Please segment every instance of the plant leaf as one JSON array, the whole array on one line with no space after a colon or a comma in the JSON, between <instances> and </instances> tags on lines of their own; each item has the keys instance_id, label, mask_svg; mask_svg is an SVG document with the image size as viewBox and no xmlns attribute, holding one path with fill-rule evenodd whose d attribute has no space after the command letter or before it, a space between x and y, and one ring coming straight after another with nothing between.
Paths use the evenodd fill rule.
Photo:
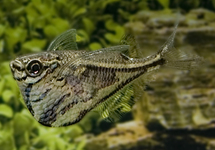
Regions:
<instances>
[{"instance_id":1,"label":"plant leaf","mask_svg":"<svg viewBox=\"0 0 215 150\"><path fill-rule=\"evenodd\" d=\"M46 44L46 40L35 39L31 39L33 40L26 42L23 44L23 48L27 51L35 52L39 52L44 49L44 48Z\"/></svg>"},{"instance_id":2,"label":"plant leaf","mask_svg":"<svg viewBox=\"0 0 215 150\"><path fill-rule=\"evenodd\" d=\"M1 104L0 107L0 115L5 116L9 118L11 118L13 115L13 110L12 110L10 106L9 108L9 106L5 104Z\"/></svg>"}]
</instances>

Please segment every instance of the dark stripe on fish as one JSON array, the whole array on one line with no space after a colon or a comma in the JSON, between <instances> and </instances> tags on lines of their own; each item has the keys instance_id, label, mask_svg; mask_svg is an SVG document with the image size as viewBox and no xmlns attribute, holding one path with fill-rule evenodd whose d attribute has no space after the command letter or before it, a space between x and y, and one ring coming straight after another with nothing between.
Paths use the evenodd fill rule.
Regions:
<instances>
[{"instance_id":1,"label":"dark stripe on fish","mask_svg":"<svg viewBox=\"0 0 215 150\"><path fill-rule=\"evenodd\" d=\"M44 99L44 97L51 91L51 87L50 89L48 89L42 94L41 94L39 98L35 100L32 100L32 102L38 102Z\"/></svg>"},{"instance_id":2,"label":"dark stripe on fish","mask_svg":"<svg viewBox=\"0 0 215 150\"><path fill-rule=\"evenodd\" d=\"M98 66L92 65L91 64L87 65L86 66L87 69L98 70L106 71L119 72L132 72L139 71L146 68L147 69L151 67L154 67L158 65L162 65L165 64L165 60L162 58L158 60L154 62L153 62L150 64L144 66L132 68L111 68Z\"/></svg>"},{"instance_id":3,"label":"dark stripe on fish","mask_svg":"<svg viewBox=\"0 0 215 150\"><path fill-rule=\"evenodd\" d=\"M77 101L79 100L74 99L73 102L70 103L60 110L61 115L63 115L70 109L79 102Z\"/></svg>"},{"instance_id":4,"label":"dark stripe on fish","mask_svg":"<svg viewBox=\"0 0 215 150\"><path fill-rule=\"evenodd\" d=\"M63 103L66 98L70 96L70 93L68 94L63 95L60 99L55 102L52 107L42 114L38 122L39 122L44 125L47 126L51 126L52 123L56 121L57 111L57 110L59 107L61 103Z\"/></svg>"},{"instance_id":5,"label":"dark stripe on fish","mask_svg":"<svg viewBox=\"0 0 215 150\"><path fill-rule=\"evenodd\" d=\"M28 84L28 85L24 91L25 97L24 99L27 107L33 116L34 116L34 112L31 105L30 100L30 94L33 84L29 83L31 84Z\"/></svg>"},{"instance_id":6,"label":"dark stripe on fish","mask_svg":"<svg viewBox=\"0 0 215 150\"><path fill-rule=\"evenodd\" d=\"M22 78L13 78L18 81L26 80L27 76L26 76Z\"/></svg>"}]
</instances>

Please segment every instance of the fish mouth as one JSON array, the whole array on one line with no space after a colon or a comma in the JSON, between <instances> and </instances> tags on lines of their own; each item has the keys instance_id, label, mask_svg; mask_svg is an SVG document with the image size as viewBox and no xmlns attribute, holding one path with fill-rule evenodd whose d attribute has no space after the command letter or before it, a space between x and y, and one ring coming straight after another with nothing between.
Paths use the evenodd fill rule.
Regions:
<instances>
[{"instance_id":1,"label":"fish mouth","mask_svg":"<svg viewBox=\"0 0 215 150\"><path fill-rule=\"evenodd\" d=\"M20 81L26 78L27 77L22 76L23 72L24 70L25 72L25 70L24 66L21 61L17 60L13 60L15 61L11 61L10 64L10 68L13 75L13 78L16 80Z\"/></svg>"},{"instance_id":2,"label":"fish mouth","mask_svg":"<svg viewBox=\"0 0 215 150\"><path fill-rule=\"evenodd\" d=\"M13 73L15 70L22 71L24 70L24 66L21 61L17 60L12 61L10 63L10 67Z\"/></svg>"}]
</instances>

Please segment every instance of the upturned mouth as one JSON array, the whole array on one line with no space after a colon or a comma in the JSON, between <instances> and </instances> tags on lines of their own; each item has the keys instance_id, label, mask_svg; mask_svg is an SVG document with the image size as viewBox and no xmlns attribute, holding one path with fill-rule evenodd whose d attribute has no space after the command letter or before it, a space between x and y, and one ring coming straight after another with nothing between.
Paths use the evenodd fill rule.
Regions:
<instances>
[{"instance_id":1,"label":"upturned mouth","mask_svg":"<svg viewBox=\"0 0 215 150\"><path fill-rule=\"evenodd\" d=\"M18 80L22 80L23 76L23 72L25 69L23 63L18 60L13 60L15 61L11 61L10 64L10 68L13 75L13 77L14 79L20 81Z\"/></svg>"},{"instance_id":2,"label":"upturned mouth","mask_svg":"<svg viewBox=\"0 0 215 150\"><path fill-rule=\"evenodd\" d=\"M14 72L15 70L22 71L24 70L24 65L22 64L23 63L17 60L13 60L15 61L11 61L10 64L11 71Z\"/></svg>"}]
</instances>

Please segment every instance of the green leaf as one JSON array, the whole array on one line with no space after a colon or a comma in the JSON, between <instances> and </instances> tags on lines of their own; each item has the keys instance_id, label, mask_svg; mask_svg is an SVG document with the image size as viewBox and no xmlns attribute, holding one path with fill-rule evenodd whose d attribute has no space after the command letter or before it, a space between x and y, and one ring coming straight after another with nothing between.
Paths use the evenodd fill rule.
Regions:
<instances>
[{"instance_id":1,"label":"green leaf","mask_svg":"<svg viewBox=\"0 0 215 150\"><path fill-rule=\"evenodd\" d=\"M20 7L12 11L14 15L15 14L19 14L24 13L25 9L25 7L23 6L21 7Z\"/></svg>"},{"instance_id":2,"label":"green leaf","mask_svg":"<svg viewBox=\"0 0 215 150\"><path fill-rule=\"evenodd\" d=\"M27 5L25 9L27 16L28 21L31 26L34 27L34 23L36 22L38 17L40 16L38 12L34 7L32 3L28 4L30 5Z\"/></svg>"},{"instance_id":3,"label":"green leaf","mask_svg":"<svg viewBox=\"0 0 215 150\"><path fill-rule=\"evenodd\" d=\"M53 7L50 7L51 3L48 5L47 6L45 3L38 5L36 5L38 11L39 9L40 14L42 14L42 17L52 17L50 16L55 15L55 10L54 12Z\"/></svg>"},{"instance_id":4,"label":"green leaf","mask_svg":"<svg viewBox=\"0 0 215 150\"><path fill-rule=\"evenodd\" d=\"M1 61L0 66L1 70L0 68L0 74L3 75L11 74L11 71L9 66L9 62L5 61L7 62L2 62Z\"/></svg>"},{"instance_id":5,"label":"green leaf","mask_svg":"<svg viewBox=\"0 0 215 150\"><path fill-rule=\"evenodd\" d=\"M108 30L115 31L115 34L110 33L106 33L105 36L106 39L112 43L119 43L120 40L124 34L124 27L119 25L120 24L118 24L111 20L108 20L105 24L105 26Z\"/></svg>"},{"instance_id":6,"label":"green leaf","mask_svg":"<svg viewBox=\"0 0 215 150\"><path fill-rule=\"evenodd\" d=\"M7 103L14 97L15 97L14 93L10 90L4 90L2 94L3 101L6 103Z\"/></svg>"},{"instance_id":7,"label":"green leaf","mask_svg":"<svg viewBox=\"0 0 215 150\"><path fill-rule=\"evenodd\" d=\"M37 52L39 52L44 49L44 48L46 44L46 40L35 39L31 39L33 40L26 42L23 44L23 48L28 51Z\"/></svg>"},{"instance_id":8,"label":"green leaf","mask_svg":"<svg viewBox=\"0 0 215 150\"><path fill-rule=\"evenodd\" d=\"M97 50L102 48L101 44L96 42L94 42L89 45L90 50Z\"/></svg>"},{"instance_id":9,"label":"green leaf","mask_svg":"<svg viewBox=\"0 0 215 150\"><path fill-rule=\"evenodd\" d=\"M8 122L10 123L5 124L1 130L0 131L0 148L3 150L17 150L15 144L15 139L13 135L13 131L12 122Z\"/></svg>"},{"instance_id":10,"label":"green leaf","mask_svg":"<svg viewBox=\"0 0 215 150\"><path fill-rule=\"evenodd\" d=\"M14 134L17 135L22 135L24 132L29 130L30 128L31 130L32 124L32 120L27 116L22 113L16 113L14 117Z\"/></svg>"},{"instance_id":11,"label":"green leaf","mask_svg":"<svg viewBox=\"0 0 215 150\"><path fill-rule=\"evenodd\" d=\"M12 110L10 106L9 108L9 106L5 104L1 104L0 107L0 115L5 116L9 118L11 118L13 115L13 110Z\"/></svg>"},{"instance_id":12,"label":"green leaf","mask_svg":"<svg viewBox=\"0 0 215 150\"><path fill-rule=\"evenodd\" d=\"M79 35L81 37L83 42L89 42L90 41L89 36L86 32L87 31L80 29L82 30L77 30L78 37Z\"/></svg>"},{"instance_id":13,"label":"green leaf","mask_svg":"<svg viewBox=\"0 0 215 150\"><path fill-rule=\"evenodd\" d=\"M0 36L2 36L4 34L6 27L0 24Z\"/></svg>"},{"instance_id":14,"label":"green leaf","mask_svg":"<svg viewBox=\"0 0 215 150\"><path fill-rule=\"evenodd\" d=\"M59 35L69 29L69 22L66 20L64 20L60 18L54 18L50 20L50 25L45 26L44 31L45 35L51 40L52 40Z\"/></svg>"},{"instance_id":15,"label":"green leaf","mask_svg":"<svg viewBox=\"0 0 215 150\"><path fill-rule=\"evenodd\" d=\"M5 43L3 39L1 40L0 41L0 53L2 53L4 49L4 45Z\"/></svg>"},{"instance_id":16,"label":"green leaf","mask_svg":"<svg viewBox=\"0 0 215 150\"><path fill-rule=\"evenodd\" d=\"M120 26L112 20L109 20L105 22L105 26L108 30L115 31L116 26Z\"/></svg>"},{"instance_id":17,"label":"green leaf","mask_svg":"<svg viewBox=\"0 0 215 150\"><path fill-rule=\"evenodd\" d=\"M59 34L69 29L70 27L69 22L66 20L59 18L54 18L50 21L51 25L54 25L57 29L58 30Z\"/></svg>"},{"instance_id":18,"label":"green leaf","mask_svg":"<svg viewBox=\"0 0 215 150\"><path fill-rule=\"evenodd\" d=\"M76 42L79 42L84 41L82 37L76 34Z\"/></svg>"},{"instance_id":19,"label":"green leaf","mask_svg":"<svg viewBox=\"0 0 215 150\"><path fill-rule=\"evenodd\" d=\"M16 96L13 96L18 98L19 96L19 90L18 86L16 82L13 78L12 74L9 74L4 76L5 82L8 84L5 84L5 88L12 90L10 91ZM15 101L14 103L16 103Z\"/></svg>"},{"instance_id":20,"label":"green leaf","mask_svg":"<svg viewBox=\"0 0 215 150\"><path fill-rule=\"evenodd\" d=\"M117 39L115 35L110 33L106 33L105 36L106 39L112 43L119 43L119 39L118 38Z\"/></svg>"},{"instance_id":21,"label":"green leaf","mask_svg":"<svg viewBox=\"0 0 215 150\"><path fill-rule=\"evenodd\" d=\"M95 26L91 20L85 17L85 18L82 19L83 23L84 23L85 29L90 36L93 31L94 31L95 27Z\"/></svg>"},{"instance_id":22,"label":"green leaf","mask_svg":"<svg viewBox=\"0 0 215 150\"><path fill-rule=\"evenodd\" d=\"M83 140L79 143L78 142L77 150L83 150L85 148L86 142L87 141Z\"/></svg>"},{"instance_id":23,"label":"green leaf","mask_svg":"<svg viewBox=\"0 0 215 150\"><path fill-rule=\"evenodd\" d=\"M124 34L124 28L120 26L116 26L115 29L116 34L108 33L105 34L105 38L112 43L116 43L115 44L119 43L121 39Z\"/></svg>"},{"instance_id":24,"label":"green leaf","mask_svg":"<svg viewBox=\"0 0 215 150\"><path fill-rule=\"evenodd\" d=\"M23 145L18 149L21 150L29 150L30 149L28 145Z\"/></svg>"},{"instance_id":25,"label":"green leaf","mask_svg":"<svg viewBox=\"0 0 215 150\"><path fill-rule=\"evenodd\" d=\"M158 1L165 9L169 8L169 0L158 0Z\"/></svg>"},{"instance_id":26,"label":"green leaf","mask_svg":"<svg viewBox=\"0 0 215 150\"><path fill-rule=\"evenodd\" d=\"M74 125L70 127L69 127L67 131L63 133L63 138L65 139L69 139L73 140L77 137L83 134L84 133L83 129L78 125L76 124Z\"/></svg>"},{"instance_id":27,"label":"green leaf","mask_svg":"<svg viewBox=\"0 0 215 150\"><path fill-rule=\"evenodd\" d=\"M0 95L1 97L5 84L5 80L1 78L0 79Z\"/></svg>"},{"instance_id":28,"label":"green leaf","mask_svg":"<svg viewBox=\"0 0 215 150\"><path fill-rule=\"evenodd\" d=\"M6 40L7 46L10 51L13 51L14 47L14 45L18 43L19 42L23 43L25 40L27 36L27 30L24 29L20 27L16 27L18 28L8 28L5 33L6 33Z\"/></svg>"},{"instance_id":29,"label":"green leaf","mask_svg":"<svg viewBox=\"0 0 215 150\"><path fill-rule=\"evenodd\" d=\"M41 1L42 0L32 0L32 3L31 4L35 5L33 6L38 6L42 4Z\"/></svg>"},{"instance_id":30,"label":"green leaf","mask_svg":"<svg viewBox=\"0 0 215 150\"><path fill-rule=\"evenodd\" d=\"M121 39L125 33L124 27L120 26L117 26L115 29L116 35L119 41L120 39L121 41Z\"/></svg>"},{"instance_id":31,"label":"green leaf","mask_svg":"<svg viewBox=\"0 0 215 150\"><path fill-rule=\"evenodd\" d=\"M46 27L45 25L44 31L45 35L49 38L53 39L54 38L60 34L58 30L57 32L57 28L53 25L47 25Z\"/></svg>"},{"instance_id":32,"label":"green leaf","mask_svg":"<svg viewBox=\"0 0 215 150\"><path fill-rule=\"evenodd\" d=\"M74 13L73 18L74 18L87 12L86 8L82 7L83 8L80 8Z\"/></svg>"},{"instance_id":33,"label":"green leaf","mask_svg":"<svg viewBox=\"0 0 215 150\"><path fill-rule=\"evenodd\" d=\"M30 144L29 140L31 132L27 131L29 130L24 130L22 133L18 135L15 134L16 144L17 147L20 147L24 145L28 146L28 150L29 148L29 144L30 146L29 142ZM14 129L14 132L16 132L16 130L19 130L23 128L24 129L24 127L22 127L18 129Z\"/></svg>"}]
</instances>

